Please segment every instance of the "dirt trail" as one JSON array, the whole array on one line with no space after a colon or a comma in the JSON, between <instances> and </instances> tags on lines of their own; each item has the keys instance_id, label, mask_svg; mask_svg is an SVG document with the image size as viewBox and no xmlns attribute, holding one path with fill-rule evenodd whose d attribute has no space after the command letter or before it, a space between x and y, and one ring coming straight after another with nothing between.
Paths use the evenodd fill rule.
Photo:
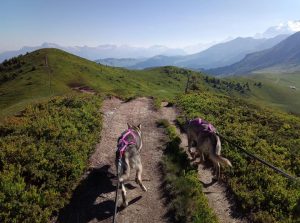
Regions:
<instances>
[{"instance_id":1,"label":"dirt trail","mask_svg":"<svg viewBox=\"0 0 300 223\"><path fill-rule=\"evenodd\" d=\"M248 222L232 215L236 214L232 210L233 208L230 201L226 194L226 187L221 184L216 182L212 182L212 170L204 165L200 163L198 170L199 178L203 185L203 191L208 199L209 205L214 211L217 216L220 223L244 223ZM162 112L167 119L172 123L175 124L173 121L176 117L176 110L165 107L163 107ZM177 129L177 132L180 136L182 142L181 145L187 152L187 138L185 134L181 133L179 129Z\"/></svg>"},{"instance_id":2,"label":"dirt trail","mask_svg":"<svg viewBox=\"0 0 300 223\"><path fill-rule=\"evenodd\" d=\"M151 100L146 98L141 98L125 103L115 98L105 100L102 107L103 119L103 127L101 135L101 139L90 159L89 171L84 175L80 184L76 189L70 203L59 215L57 222L70 223L83 223L87 222L96 223L111 223L112 219L114 207L115 189L115 168L114 161L116 144L116 140L127 127L126 122L137 124L142 123L143 139L143 146L141 154L143 166L143 175L144 183L148 190L147 192L143 192L137 184L133 181L135 172L131 174L131 181L126 185L129 204L127 208L119 211L117 217L117 223L158 223L167 222L166 214L168 208L164 205L164 201L160 187L161 174L159 168L159 161L161 160L163 147L166 139L163 129L156 127L156 120L164 118L173 123L177 115L174 107L163 107L158 113L152 110ZM231 216L231 206L226 195L226 188L220 184L211 182L212 177L211 170L199 165L199 178L204 186L204 192L208 198L210 207L214 210L221 223L236 223L245 222ZM187 144L186 136L178 131L181 136L183 148L186 148ZM121 196L119 196L119 203L121 203Z\"/></svg>"},{"instance_id":3,"label":"dirt trail","mask_svg":"<svg viewBox=\"0 0 300 223\"><path fill-rule=\"evenodd\" d=\"M167 211L160 190L161 183L160 181L161 177L159 169L159 161L161 160L163 143L166 139L163 129L157 128L155 122L160 118L161 114L152 110L151 100L146 98L141 98L125 103L117 99L113 98L104 101L102 111L104 115L103 120L103 129L101 135L101 142L98 144L94 153L90 159L90 170L84 177L81 184L76 190L70 204L61 214L59 218L59 222L93 222L91 223L99 222L104 223L112 222L112 217L114 208L115 188L115 169L114 160L115 156L116 140L127 127L126 123L142 124L143 138L143 146L141 154L143 169L142 177L148 190L144 193L134 181L127 182L127 197L130 205L125 209L119 211L117 217L117 223L151 222L156 223L167 222L165 216ZM131 173L132 181L135 173ZM119 196L119 203L121 203L121 196Z\"/></svg>"}]
</instances>

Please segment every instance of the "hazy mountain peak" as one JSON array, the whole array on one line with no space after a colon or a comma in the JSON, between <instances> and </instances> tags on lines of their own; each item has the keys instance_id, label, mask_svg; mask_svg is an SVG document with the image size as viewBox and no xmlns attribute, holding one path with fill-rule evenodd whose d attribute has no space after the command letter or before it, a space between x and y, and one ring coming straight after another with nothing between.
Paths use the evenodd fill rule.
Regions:
<instances>
[{"instance_id":1,"label":"hazy mountain peak","mask_svg":"<svg viewBox=\"0 0 300 223\"><path fill-rule=\"evenodd\" d=\"M296 20L292 21L282 22L275 26L273 26L267 29L265 32L256 34L255 37L256 38L271 38L281 34L292 34L296 32L300 31L300 20Z\"/></svg>"}]
</instances>

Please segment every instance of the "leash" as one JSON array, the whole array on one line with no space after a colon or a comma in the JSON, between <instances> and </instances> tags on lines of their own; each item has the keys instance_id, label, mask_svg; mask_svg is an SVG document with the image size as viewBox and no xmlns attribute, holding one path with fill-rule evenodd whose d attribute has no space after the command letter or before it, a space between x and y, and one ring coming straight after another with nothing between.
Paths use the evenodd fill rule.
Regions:
<instances>
[{"instance_id":1,"label":"leash","mask_svg":"<svg viewBox=\"0 0 300 223\"><path fill-rule=\"evenodd\" d=\"M121 158L119 158L117 168L117 180L118 178L117 183L116 192L115 201L115 205L113 219L113 223L115 223L116 222L117 208L118 195L119 187L119 175L122 163Z\"/></svg>"},{"instance_id":2,"label":"leash","mask_svg":"<svg viewBox=\"0 0 300 223\"><path fill-rule=\"evenodd\" d=\"M289 179L297 181L299 181L299 178L295 177L290 175L284 171L278 168L259 157L249 152L245 149L228 139L218 133L216 133L218 136L226 141L230 144L234 146L246 154L250 157L258 161L272 169L276 172L284 176Z\"/></svg>"}]
</instances>

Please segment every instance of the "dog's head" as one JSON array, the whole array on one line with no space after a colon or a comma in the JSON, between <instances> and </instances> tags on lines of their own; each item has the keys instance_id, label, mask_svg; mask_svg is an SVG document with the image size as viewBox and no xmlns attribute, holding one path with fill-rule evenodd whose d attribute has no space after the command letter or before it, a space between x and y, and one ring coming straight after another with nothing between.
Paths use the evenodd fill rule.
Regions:
<instances>
[{"instance_id":1,"label":"dog's head","mask_svg":"<svg viewBox=\"0 0 300 223\"><path fill-rule=\"evenodd\" d=\"M141 129L141 124L137 125L138 126L132 125L129 123L127 123L128 129L130 129L135 130L140 136L142 134Z\"/></svg>"}]
</instances>

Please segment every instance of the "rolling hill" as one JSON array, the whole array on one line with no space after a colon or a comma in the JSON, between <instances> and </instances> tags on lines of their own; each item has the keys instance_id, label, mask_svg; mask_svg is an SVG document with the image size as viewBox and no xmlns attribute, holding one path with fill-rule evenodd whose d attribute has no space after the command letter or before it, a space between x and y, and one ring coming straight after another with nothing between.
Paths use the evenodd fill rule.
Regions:
<instances>
[{"instance_id":1,"label":"rolling hill","mask_svg":"<svg viewBox=\"0 0 300 223\"><path fill-rule=\"evenodd\" d=\"M134 71L121 68L116 68L100 65L96 63L73 55L58 49L41 49L25 55L14 58L5 63L2 63L0 67L0 98L1 116L6 115L19 110L29 103L45 99L57 95L62 95L70 92L74 92L73 88L86 87L100 94L107 94L121 96L124 98L129 98L135 96L160 96L168 98L173 97L178 93L184 91L186 80L186 73L190 71L178 68L166 68L154 69L143 71ZM44 60L47 58L48 67ZM165 72L171 72L172 74L168 74Z\"/></svg>"},{"instance_id":2,"label":"rolling hill","mask_svg":"<svg viewBox=\"0 0 300 223\"><path fill-rule=\"evenodd\" d=\"M243 74L247 74L251 73L255 71L264 70L263 72L286 72L284 73L298 71L300 70L300 32L297 32L273 47L269 49L247 55L244 59L240 61L229 66L227 66L209 70L206 72L216 75L228 75Z\"/></svg>"},{"instance_id":3,"label":"rolling hill","mask_svg":"<svg viewBox=\"0 0 300 223\"><path fill-rule=\"evenodd\" d=\"M244 78L236 77L228 79L218 79L208 77L201 73L175 67L162 67L143 70L129 70L122 68L117 68L101 65L96 63L73 55L57 49L41 49L23 56L18 57L11 60L4 66L3 62L0 66L0 101L1 111L0 118L14 113L23 109L26 105L31 103L45 100L56 95L63 95L67 93L78 91L80 89L91 91L103 95L114 95L126 99L138 96L152 96L158 98L164 98L170 100L184 91L186 84L188 73L196 77L197 83L190 86L194 90L199 89L228 94L234 97L241 97L247 100L264 105L268 105L279 108L282 110L299 113L300 105L296 103L299 96L299 89L292 90L287 86L292 85L298 86L300 81L297 75L281 76L279 85L275 75L274 80L266 79L267 75L258 75L253 78ZM258 87L254 85L258 81L262 82L262 87ZM45 63L47 57L48 68ZM250 86L249 91L246 86Z\"/></svg>"}]
</instances>

